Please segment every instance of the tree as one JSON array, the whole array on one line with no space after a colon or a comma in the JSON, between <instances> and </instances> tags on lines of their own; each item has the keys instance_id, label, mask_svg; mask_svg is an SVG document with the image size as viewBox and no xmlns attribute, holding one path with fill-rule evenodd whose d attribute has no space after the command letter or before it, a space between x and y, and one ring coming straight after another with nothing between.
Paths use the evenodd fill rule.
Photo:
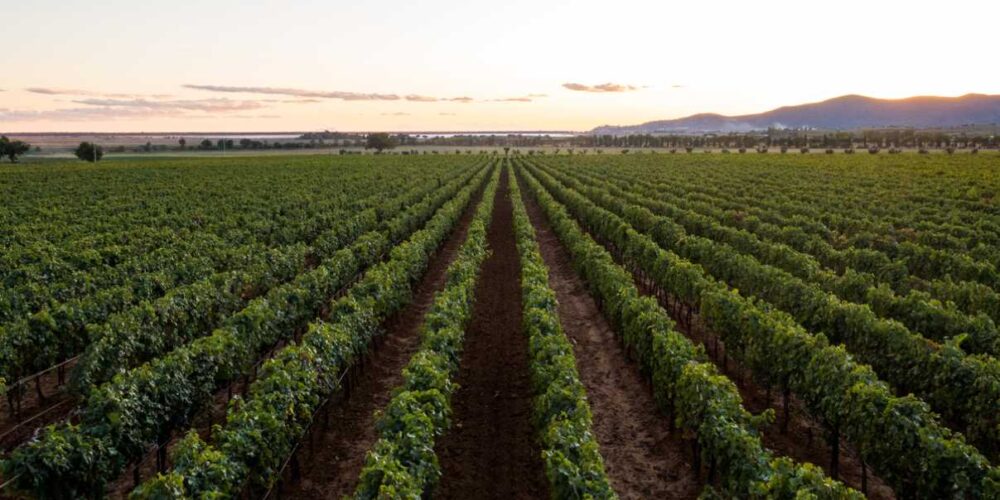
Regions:
<instances>
[{"instance_id":1,"label":"tree","mask_svg":"<svg viewBox=\"0 0 1000 500\"><path fill-rule=\"evenodd\" d=\"M368 134L364 149L376 149L377 154L386 149L391 149L395 147L396 143L395 139L390 136L386 133L374 133Z\"/></svg>"},{"instance_id":2,"label":"tree","mask_svg":"<svg viewBox=\"0 0 1000 500\"><path fill-rule=\"evenodd\" d=\"M11 163L17 163L17 157L29 152L31 147L28 143L18 140L11 141L7 136L0 136L0 158L7 157Z\"/></svg>"},{"instance_id":3,"label":"tree","mask_svg":"<svg viewBox=\"0 0 1000 500\"><path fill-rule=\"evenodd\" d=\"M81 160L91 162L95 162L100 161L103 157L104 152L102 146L84 141L86 142L81 142L74 152L75 156Z\"/></svg>"},{"instance_id":4,"label":"tree","mask_svg":"<svg viewBox=\"0 0 1000 500\"><path fill-rule=\"evenodd\" d=\"M181 150L186 149L186 139L184 138L180 138L178 141L178 143L180 147Z\"/></svg>"}]
</instances>

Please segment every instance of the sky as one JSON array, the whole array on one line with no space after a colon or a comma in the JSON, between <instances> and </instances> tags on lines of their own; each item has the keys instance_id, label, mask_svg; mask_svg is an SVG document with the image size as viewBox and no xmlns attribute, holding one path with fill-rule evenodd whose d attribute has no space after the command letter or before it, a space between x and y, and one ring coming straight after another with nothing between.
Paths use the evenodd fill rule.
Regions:
<instances>
[{"instance_id":1,"label":"sky","mask_svg":"<svg viewBox=\"0 0 1000 500\"><path fill-rule=\"evenodd\" d=\"M5 21L0 31L5 63L0 76L0 132L314 131L588 130L603 124L632 124L705 112L744 114L850 94L892 98L926 95L1000 94L1000 68L995 63L1000 2L960 0L932 4L909 0L822 1L514 0L499 2L440 0L404 1L287 0L283 1L161 0L2 0Z\"/></svg>"}]
</instances>

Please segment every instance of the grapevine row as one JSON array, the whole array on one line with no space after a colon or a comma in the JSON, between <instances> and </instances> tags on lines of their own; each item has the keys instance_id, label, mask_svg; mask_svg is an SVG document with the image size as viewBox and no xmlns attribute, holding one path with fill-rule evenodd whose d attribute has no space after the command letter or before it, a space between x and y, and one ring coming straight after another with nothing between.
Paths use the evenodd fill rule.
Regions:
<instances>
[{"instance_id":1,"label":"grapevine row","mask_svg":"<svg viewBox=\"0 0 1000 500\"><path fill-rule=\"evenodd\" d=\"M960 345L966 352L1000 355L1000 333L992 320L985 316L970 317L955 309L935 301L925 292L911 291L904 296L899 296L886 286L877 286L877 278L872 274L848 269L841 276L824 269L810 256L802 254L784 245L762 240L744 230L723 226L709 217L676 206L661 198L651 199L627 191L613 185L605 188L610 195L650 210L677 222L690 234L701 236L730 246L740 252L752 256L761 263L779 268L804 281L813 283L847 301L870 306L875 314L899 321L912 330L938 342L946 341L964 334L968 337ZM576 181L567 174L545 170L578 190L585 190L599 181L591 176L586 182L576 176Z\"/></svg>"},{"instance_id":2,"label":"grapevine row","mask_svg":"<svg viewBox=\"0 0 1000 500\"><path fill-rule=\"evenodd\" d=\"M834 443L842 435L859 448L861 456L898 492L933 498L962 496L993 498L1000 494L1000 472L958 435L941 425L926 404L911 396L897 398L869 367L856 363L843 347L830 345L824 336L810 334L789 316L741 294L712 278L700 267L659 246L652 237L638 232L624 220L570 189L556 185L542 173L524 171L537 192L554 197L564 203L589 230L614 246L667 293L697 307L703 320L724 339L729 351L766 382L798 395L812 414L827 425Z\"/></svg>"},{"instance_id":3,"label":"grapevine row","mask_svg":"<svg viewBox=\"0 0 1000 500\"><path fill-rule=\"evenodd\" d=\"M56 304L33 315L29 318L0 327L0 377L10 381L32 371L37 371L78 354L94 340L103 337L109 329L128 328L148 328L150 323L165 322L158 331L185 328L170 322L184 320L185 303L199 300L213 288L236 306L246 293L267 288L265 284L287 280L303 269L308 248L301 242L270 250L258 243L234 248L213 235L198 233L191 238L192 242L142 257L143 262L155 263L161 269L135 275L136 269L126 268L120 270L122 279L128 278L129 284L98 289L91 295ZM364 209L366 204L378 201L378 196L362 203L337 200L332 206L339 206L343 209ZM316 219L335 221L347 216L347 211L333 211ZM138 302L144 302L121 316L109 316ZM315 233L311 224L310 230L293 234L299 239ZM198 242L207 239L216 250ZM153 304L144 303L162 295ZM320 235L317 244L322 245L324 235ZM386 193L399 189L396 185ZM199 310L204 306L196 303Z\"/></svg>"},{"instance_id":4,"label":"grapevine row","mask_svg":"<svg viewBox=\"0 0 1000 500\"><path fill-rule=\"evenodd\" d=\"M856 211L849 217L836 216L832 207L843 206L845 193L840 191L837 199L808 205L782 198L780 202L756 202L770 208L763 213L754 207L754 199L745 199L730 205L736 210L757 214L781 225L791 224L829 239L836 235L841 238L850 236L845 249L834 249L821 238L810 241L820 253L816 254L824 264L840 272L847 267L888 275L896 279L894 285L899 292L909 287L905 279L908 273L925 279L950 279L977 282L997 288L1000 283L1000 275L993 260L983 260L969 255L938 249L900 237L889 240L881 236L886 230L862 230L873 213ZM757 197L772 187L771 192L788 192L790 179L782 179L782 184L771 184L755 179L753 185ZM676 186L659 183L657 187L691 196L683 191L690 188L690 181L684 180ZM822 224L832 217L838 217L843 221L833 233ZM920 212L920 217L908 224L898 223L906 227L919 227L928 214ZM980 219L969 223L979 228L985 220ZM886 209L883 202L874 212ZM788 218L788 212L796 215ZM824 210L816 209L817 204Z\"/></svg>"},{"instance_id":5,"label":"grapevine row","mask_svg":"<svg viewBox=\"0 0 1000 500\"><path fill-rule=\"evenodd\" d=\"M337 251L349 245L364 233L378 229L380 213L400 213L403 209L420 201L438 185L440 179L433 179L399 197L388 199L383 198L389 193L376 195L383 200L353 215L343 214L341 220L318 238L315 245L290 256L291 262L278 258L266 263L274 267L263 266L254 273L245 273L222 279L213 277L174 291L161 300L109 322L87 349L77 366L74 375L74 382L78 389L84 390L109 380L114 373L120 373L204 334L209 333L217 327L228 328L245 319L236 313L247 304L246 289L267 290L271 287L291 279L300 272L304 254L323 261L335 255ZM447 177L460 172L450 172Z\"/></svg>"},{"instance_id":6,"label":"grapevine row","mask_svg":"<svg viewBox=\"0 0 1000 500\"><path fill-rule=\"evenodd\" d=\"M584 386L577 371L573 347L563 330L559 320L555 291L549 286L548 272L541 255L534 229L527 215L520 189L515 177L510 175L510 195L512 200L514 228L521 269L522 307L523 326L528 338L535 398L534 416L542 449L543 460L553 496L557 498L616 498L604 468L603 460L592 430L592 418Z\"/></svg>"},{"instance_id":7,"label":"grapevine row","mask_svg":"<svg viewBox=\"0 0 1000 500\"><path fill-rule=\"evenodd\" d=\"M797 464L785 458L775 458L763 447L757 429L772 413L755 416L744 410L737 388L706 359L705 353L676 331L667 313L653 298L641 296L629 273L615 262L611 254L588 236L560 203L524 169L519 169L557 236L571 254L574 266L584 278L607 316L615 326L628 350L638 358L643 372L652 378L657 403L666 410L672 423L694 433L701 457L719 476L721 489L726 496L741 498L794 498L801 492L808 492L820 498L860 498L859 494L824 475L821 470L809 464Z\"/></svg>"},{"instance_id":8,"label":"grapevine row","mask_svg":"<svg viewBox=\"0 0 1000 500\"><path fill-rule=\"evenodd\" d=\"M294 333L316 315L329 298L361 271L374 264L399 241L418 229L443 204L461 190L467 179L456 179L393 219L384 232L369 232L359 238L350 247L339 250L327 262L287 284L273 289L266 295L253 300L231 327L219 329L148 363L134 369L93 390L87 399L79 425L61 425L47 429L34 440L17 449L4 464L5 476L18 478L17 486L43 497L70 497L101 491L107 481L119 475L129 461L139 457L151 443L164 442L172 429L187 425L192 417L211 397L216 388L245 374L262 351ZM486 171L481 170L463 192L468 192L481 183Z\"/></svg>"},{"instance_id":9,"label":"grapevine row","mask_svg":"<svg viewBox=\"0 0 1000 500\"><path fill-rule=\"evenodd\" d=\"M27 319L31 314L48 312L54 315L72 313L73 305L69 304L96 292L114 288L130 291L140 300L155 297L156 292L177 282L183 284L203 275L239 263L245 254L233 251L242 246L248 246L247 252L258 252L272 244L292 244L312 236L335 219L330 217L336 208L351 208L352 200L344 190L350 191L365 187L367 174L360 172L348 178L326 197L309 203L291 201L289 206L273 207L277 213L261 213L248 231L240 231L238 226L251 214L246 213L222 218L212 217L193 231L173 230L166 234L143 227L133 231L124 231L119 227L114 235L122 244L99 250L83 250L74 258L78 265L69 265L56 255L46 254L36 266L29 265L12 269L4 279L7 306L0 306L0 314L11 319ZM85 219L80 227L94 229L93 221ZM55 246L52 253L62 254L66 246ZM201 264L202 268L184 269L196 263ZM38 265L44 266L37 272L31 272Z\"/></svg>"},{"instance_id":10,"label":"grapevine row","mask_svg":"<svg viewBox=\"0 0 1000 500\"><path fill-rule=\"evenodd\" d=\"M362 357L374 337L380 334L380 325L388 316L404 307L410 300L412 286L427 267L432 253L444 240L461 217L482 182L482 175L439 209L424 229L417 231L405 242L392 249L390 260L375 266L345 296L334 303L329 321L312 324L300 343L285 348L265 364L262 374L253 384L245 403L230 407L225 424L216 435L214 445L205 442L194 432L188 433L175 452L173 470L148 481L134 492L136 498L160 498L165 495L195 497L218 496L233 497L249 486L269 487L286 457L301 437L323 399L337 390L341 375ZM496 178L496 172L490 178L490 185L495 190Z\"/></svg>"},{"instance_id":11,"label":"grapevine row","mask_svg":"<svg viewBox=\"0 0 1000 500\"><path fill-rule=\"evenodd\" d=\"M709 183L693 186L696 192L739 196L738 208L754 212L756 206L769 206L789 215L826 238L832 233L850 236L847 243L894 252L896 241L905 240L933 247L945 246L958 251L965 250L978 259L995 262L1000 241L1000 226L995 218L996 210L988 200L968 199L970 180L979 180L994 175L989 165L951 164L953 176L946 176L937 161L924 161L939 168L934 172L919 163L908 161L891 166L864 161L835 165L825 162L807 167L798 160L783 165L779 158L771 157L766 162L750 161L735 169L712 162L708 165L693 165ZM988 184L976 183L976 189L991 197ZM679 180L670 170L661 179ZM816 205L836 210L817 210Z\"/></svg>"},{"instance_id":12,"label":"grapevine row","mask_svg":"<svg viewBox=\"0 0 1000 500\"><path fill-rule=\"evenodd\" d=\"M962 430L990 457L998 453L1000 413L995 410L1000 406L1000 363L994 358L978 355L967 355L956 346L949 344L940 345L915 334L899 323L878 318L869 307L846 302L781 270L761 264L751 257L741 255L730 247L707 239L687 234L681 226L644 208L626 203L597 188L587 189L590 199L562 186L556 186L556 180L543 174L541 178L549 187L598 205L621 217L640 231L648 233L657 244L705 268L706 272L751 296L758 297L789 313L807 329L824 332L835 342L843 342L853 354L872 366L881 377L891 383L901 393L913 392L925 399L951 423Z\"/></svg>"},{"instance_id":13,"label":"grapevine row","mask_svg":"<svg viewBox=\"0 0 1000 500\"><path fill-rule=\"evenodd\" d=\"M491 221L499 175L499 169L487 189L471 224L466 239L446 273L445 288L436 294L431 308L426 314L421 331L421 347L411 358L403 371L403 380L382 412L376 425L378 438L367 454L354 495L356 499L397 498L421 498L430 492L442 474L434 448L435 441L450 427L451 399L457 387L454 379L459 367L466 327L471 317L476 295L476 287L482 264L488 256L487 229Z\"/></svg>"},{"instance_id":14,"label":"grapevine row","mask_svg":"<svg viewBox=\"0 0 1000 500\"><path fill-rule=\"evenodd\" d=\"M845 291L857 286L872 286L877 284L862 274L877 276L878 282L887 283L896 292L908 295L915 289L929 293L934 299L953 302L958 309L974 316L985 314L995 323L1000 322L1000 293L985 285L974 281L955 281L950 278L925 280L909 275L906 265L890 262L886 256L879 257L872 250L860 249L837 250L825 240L833 236L827 233L822 236L808 233L803 229L814 223L816 219L794 218L795 224L775 213L766 214L750 209L750 213L756 213L760 216L734 216L734 211L741 213L748 210L744 202L727 199L721 193L716 197L699 196L697 200L686 190L696 188L696 184L653 184L634 177L623 176L614 170L600 169L600 179L613 179L616 184L644 194L650 210L659 211L655 201L673 197L690 210L710 216L720 223L756 234L762 239L783 243L797 250L811 255L841 274L851 274L852 278L844 284ZM929 326L914 329L921 331L932 331L940 327L943 317L954 316L950 304L944 303L940 307L944 312L927 310L914 316L922 317ZM988 330L989 326L980 318L973 317L967 331ZM926 296L919 294L914 296L918 307L927 307L919 302L929 302ZM763 220L765 218L789 225L781 225ZM885 291L877 290L875 295L885 295ZM861 282L855 285L850 284L854 279Z\"/></svg>"}]
</instances>

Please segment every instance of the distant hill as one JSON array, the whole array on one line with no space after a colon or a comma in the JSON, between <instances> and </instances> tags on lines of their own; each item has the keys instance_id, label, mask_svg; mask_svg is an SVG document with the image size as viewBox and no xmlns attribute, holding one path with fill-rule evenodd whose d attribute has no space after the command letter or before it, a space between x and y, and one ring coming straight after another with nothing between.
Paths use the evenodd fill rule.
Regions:
<instances>
[{"instance_id":1,"label":"distant hill","mask_svg":"<svg viewBox=\"0 0 1000 500\"><path fill-rule=\"evenodd\" d=\"M679 119L654 121L632 126L603 126L595 128L591 133L619 135L649 133L680 133L741 132L766 129L770 127L831 129L836 130L888 127L939 128L1000 123L1000 95L969 94L961 97L941 97L925 96L902 99L879 99L857 95L847 95L816 103L782 107L764 113L736 116L727 116L716 114L699 114Z\"/></svg>"}]
</instances>

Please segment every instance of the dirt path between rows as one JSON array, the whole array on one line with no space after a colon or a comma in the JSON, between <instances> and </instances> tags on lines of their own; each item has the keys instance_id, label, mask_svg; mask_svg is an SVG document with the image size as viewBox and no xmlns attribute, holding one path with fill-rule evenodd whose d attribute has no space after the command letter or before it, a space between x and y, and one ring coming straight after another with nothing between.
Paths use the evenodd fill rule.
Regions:
<instances>
[{"instance_id":1,"label":"dirt path between rows","mask_svg":"<svg viewBox=\"0 0 1000 500\"><path fill-rule=\"evenodd\" d=\"M281 498L324 499L339 499L354 492L367 453L377 440L375 412L385 407L391 398L393 389L402 382L402 370L421 343L419 331L426 313L430 308L435 294L444 287L447 267L454 261L465 238L482 195L481 190L472 199L457 226L433 258L425 274L414 290L413 301L402 311L387 320L384 340L368 360L348 398L331 406L325 423L314 428L313 435L306 438L311 443L300 452L301 476L299 481L286 485L281 492Z\"/></svg>"},{"instance_id":2,"label":"dirt path between rows","mask_svg":"<svg viewBox=\"0 0 1000 500\"><path fill-rule=\"evenodd\" d=\"M10 390L22 389L21 413L14 416L8 398L2 398L4 407L0 409L0 449L5 453L12 450L26 441L35 433L36 429L64 420L79 402L77 397L68 390L69 374L76 362L68 364L65 370L65 383L61 384L55 370L40 377L37 383L30 383L25 387ZM38 398L37 387L41 387L44 398Z\"/></svg>"},{"instance_id":3,"label":"dirt path between rows","mask_svg":"<svg viewBox=\"0 0 1000 500\"><path fill-rule=\"evenodd\" d=\"M557 295L560 323L573 344L577 368L586 390L593 416L593 427L612 486L622 499L663 498L696 498L704 485L691 465L690 446L683 441L678 433L670 434L667 420L656 408L649 385L641 376L637 365L628 361L619 341L589 292L585 283L572 267L571 256L552 231L538 205L528 193L523 193L529 217L535 228L543 259L549 269L549 283Z\"/></svg>"},{"instance_id":4,"label":"dirt path between rows","mask_svg":"<svg viewBox=\"0 0 1000 500\"><path fill-rule=\"evenodd\" d=\"M493 220L488 232L488 243L492 253L484 263L476 289L476 301L472 320L466 330L466 336L457 382L460 386L453 397L452 428L439 440L436 448L443 474L433 496L440 499L543 499L549 496L539 448L531 421L532 397L527 339L521 327L521 299L519 261L513 228L508 171L502 174L495 203Z\"/></svg>"}]
</instances>

